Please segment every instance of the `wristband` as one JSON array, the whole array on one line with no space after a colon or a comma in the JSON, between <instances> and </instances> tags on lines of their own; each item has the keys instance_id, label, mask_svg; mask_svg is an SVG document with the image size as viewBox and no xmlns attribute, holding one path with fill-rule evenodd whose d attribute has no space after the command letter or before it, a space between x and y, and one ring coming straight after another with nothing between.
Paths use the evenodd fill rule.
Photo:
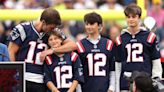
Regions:
<instances>
[{"instance_id":1,"label":"wristband","mask_svg":"<svg viewBox=\"0 0 164 92\"><path fill-rule=\"evenodd\" d=\"M55 52L55 48L52 47L51 49L53 50L53 54Z\"/></svg>"}]
</instances>

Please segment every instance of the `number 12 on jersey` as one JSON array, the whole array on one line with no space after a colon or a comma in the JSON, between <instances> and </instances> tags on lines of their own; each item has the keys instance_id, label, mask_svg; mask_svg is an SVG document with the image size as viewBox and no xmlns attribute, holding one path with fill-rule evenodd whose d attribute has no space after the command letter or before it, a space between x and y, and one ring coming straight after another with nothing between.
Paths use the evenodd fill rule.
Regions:
<instances>
[{"instance_id":1,"label":"number 12 on jersey","mask_svg":"<svg viewBox=\"0 0 164 92\"><path fill-rule=\"evenodd\" d=\"M59 66L57 67L55 67L54 71L56 75L56 78L57 88L69 88L72 84L72 82L68 82L67 84L66 80L69 79L71 79L73 75L72 72L72 66L60 66L62 67ZM69 73L66 73L67 72Z\"/></svg>"},{"instance_id":2,"label":"number 12 on jersey","mask_svg":"<svg viewBox=\"0 0 164 92\"><path fill-rule=\"evenodd\" d=\"M29 44L30 45L29 51L28 51L27 58L25 60L26 63L32 63L33 65L34 63L38 65L43 65L43 62L40 61L40 54L41 54L41 52L38 52L36 53L36 56L35 56L35 52L37 48L38 50L41 49L42 50L43 49L43 50L46 50L48 48L47 45L43 43L37 44L35 41L30 41ZM35 58L34 58L35 57Z\"/></svg>"},{"instance_id":3,"label":"number 12 on jersey","mask_svg":"<svg viewBox=\"0 0 164 92\"><path fill-rule=\"evenodd\" d=\"M125 46L127 50L127 62L143 62L143 56L141 55L143 52L143 45L140 43L134 43L132 44L128 44Z\"/></svg>"},{"instance_id":4,"label":"number 12 on jersey","mask_svg":"<svg viewBox=\"0 0 164 92\"><path fill-rule=\"evenodd\" d=\"M106 56L104 53L100 53L92 54L94 53L90 53L87 55L88 63L89 76L106 76L106 70L100 69L100 67L104 67L106 64L107 57Z\"/></svg>"}]
</instances>

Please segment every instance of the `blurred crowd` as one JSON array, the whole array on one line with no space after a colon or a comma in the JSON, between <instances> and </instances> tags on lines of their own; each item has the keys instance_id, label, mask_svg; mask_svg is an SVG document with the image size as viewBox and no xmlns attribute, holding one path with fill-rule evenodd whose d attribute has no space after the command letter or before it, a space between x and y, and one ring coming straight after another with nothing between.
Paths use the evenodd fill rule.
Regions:
<instances>
[{"instance_id":1,"label":"blurred crowd","mask_svg":"<svg viewBox=\"0 0 164 92\"><path fill-rule=\"evenodd\" d=\"M128 4L132 3L136 3L136 0L0 0L0 9L44 9L50 7L56 9L95 9L106 10L110 9L115 10L123 10ZM162 39L164 38L163 34L164 34L164 9L163 10L164 4L164 0L145 0L145 9L147 9L147 14L148 16L152 16L156 21L157 31L155 32L158 36L159 40L164 44L164 42ZM70 21L63 21L62 29L67 36L77 41L85 37L86 36L85 34L84 25L83 21L76 21L72 20ZM106 20L103 26L102 32L101 32L103 36L110 38L114 41L115 37L119 35L121 32L122 28L126 28L126 24L124 20L118 20L112 21L114 20L108 20L107 22ZM0 42L5 44L8 45L8 37L10 33L10 32L14 26L21 22L25 22L22 20L18 21L6 20L0 22Z\"/></svg>"}]
</instances>

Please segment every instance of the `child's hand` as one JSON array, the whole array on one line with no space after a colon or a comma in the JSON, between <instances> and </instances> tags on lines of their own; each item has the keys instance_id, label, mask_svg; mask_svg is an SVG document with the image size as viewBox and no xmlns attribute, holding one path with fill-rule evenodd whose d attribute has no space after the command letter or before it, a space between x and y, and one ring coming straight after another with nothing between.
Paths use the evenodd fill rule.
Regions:
<instances>
[{"instance_id":1,"label":"child's hand","mask_svg":"<svg viewBox=\"0 0 164 92\"><path fill-rule=\"evenodd\" d=\"M40 55L40 61L43 62L44 61L46 56L49 55L53 54L53 50L51 49L47 49L49 50L42 51Z\"/></svg>"}]
</instances>

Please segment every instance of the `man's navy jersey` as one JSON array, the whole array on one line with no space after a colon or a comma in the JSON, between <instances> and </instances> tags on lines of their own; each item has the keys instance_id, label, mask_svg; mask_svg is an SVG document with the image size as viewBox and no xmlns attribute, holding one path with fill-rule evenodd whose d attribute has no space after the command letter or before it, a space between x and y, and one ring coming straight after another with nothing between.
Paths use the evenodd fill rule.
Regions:
<instances>
[{"instance_id":1,"label":"man's navy jersey","mask_svg":"<svg viewBox=\"0 0 164 92\"><path fill-rule=\"evenodd\" d=\"M49 47L46 44L48 39L46 34L42 32L40 33L38 33L34 26L32 22L27 22L20 24L16 26L13 30L11 34L10 41L14 42L16 44L20 47L19 50L16 55L16 61L25 61L26 63L26 70L25 79L27 79L27 80L39 83L43 83L43 62L40 62L40 57L41 51L45 50Z\"/></svg>"},{"instance_id":2,"label":"man's navy jersey","mask_svg":"<svg viewBox=\"0 0 164 92\"><path fill-rule=\"evenodd\" d=\"M128 84L127 80L125 80L124 74L128 72L131 72L136 70L139 71L144 71L152 75L152 60L158 59L160 58L160 54L159 53L156 39L156 35L153 33L145 29L141 28L139 32L133 36L129 33L127 29L123 30L126 31L120 36L116 38L117 49L116 50L117 52L116 57L116 61L121 61L122 65L121 75L120 82L121 80L120 84L121 90L127 90L128 88Z\"/></svg>"},{"instance_id":3,"label":"man's navy jersey","mask_svg":"<svg viewBox=\"0 0 164 92\"><path fill-rule=\"evenodd\" d=\"M113 50L113 43L112 41L102 37L98 40L100 41L96 44L91 43L87 38L84 39L78 42L77 41L78 51L83 67L85 83L83 84L82 85L82 91L85 92L107 92L107 91L109 87L109 81L110 83L109 77L110 71L114 71L115 67L113 59L112 48Z\"/></svg>"},{"instance_id":4,"label":"man's navy jersey","mask_svg":"<svg viewBox=\"0 0 164 92\"><path fill-rule=\"evenodd\" d=\"M83 72L82 69L82 65L80 59L76 53L72 52L73 53L66 53L61 57L58 56L54 54L50 55L52 56L47 56L45 61L47 62L44 65L44 71L45 77L44 77L46 85L48 81L54 82L52 83L57 87L60 92L67 92L70 87L71 87L73 80L76 80L80 82L84 82Z\"/></svg>"}]
</instances>

